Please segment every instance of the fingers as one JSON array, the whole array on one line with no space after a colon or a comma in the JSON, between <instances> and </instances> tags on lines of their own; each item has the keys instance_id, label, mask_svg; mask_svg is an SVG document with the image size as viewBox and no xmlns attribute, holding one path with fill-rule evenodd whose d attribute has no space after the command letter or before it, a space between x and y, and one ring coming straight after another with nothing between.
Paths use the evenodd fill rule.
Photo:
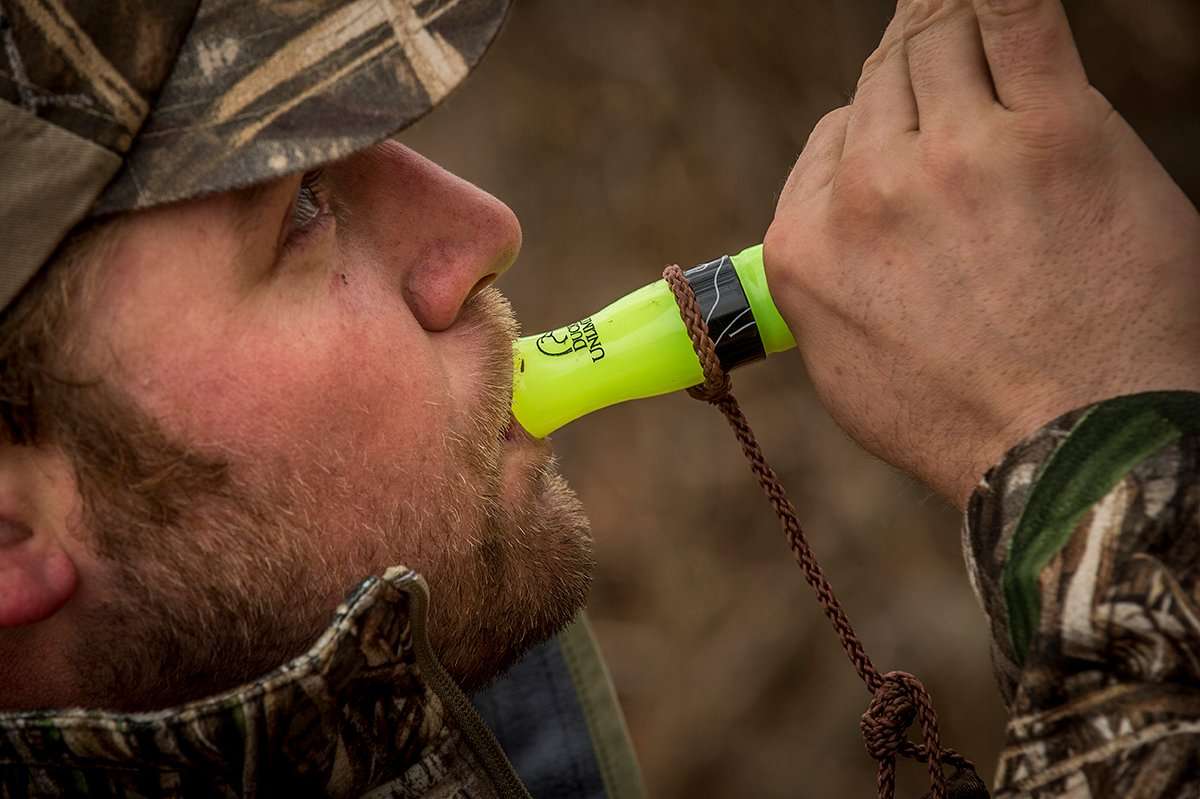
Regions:
<instances>
[{"instance_id":1,"label":"fingers","mask_svg":"<svg viewBox=\"0 0 1200 799\"><path fill-rule=\"evenodd\" d=\"M1001 103L1011 110L1032 110L1060 105L1072 96L1079 96L1088 88L1088 82L1060 0L973 0L988 64L997 96Z\"/></svg>"},{"instance_id":2,"label":"fingers","mask_svg":"<svg viewBox=\"0 0 1200 799\"><path fill-rule=\"evenodd\" d=\"M832 179L842 155L846 134L846 128L850 107L841 107L825 115L816 125L790 174L777 203L777 210L787 204L812 194L829 183Z\"/></svg>"},{"instance_id":3,"label":"fingers","mask_svg":"<svg viewBox=\"0 0 1200 799\"><path fill-rule=\"evenodd\" d=\"M915 130L918 126L917 107L911 87L903 40L904 19L898 12L888 26L878 47L865 62L851 109L846 138L846 149L868 148L882 151L897 134Z\"/></svg>"},{"instance_id":4,"label":"fingers","mask_svg":"<svg viewBox=\"0 0 1200 799\"><path fill-rule=\"evenodd\" d=\"M898 14L904 17L904 36L909 75L920 119L920 127L924 130L992 105L995 99L977 19L970 0L902 0Z\"/></svg>"}]
</instances>

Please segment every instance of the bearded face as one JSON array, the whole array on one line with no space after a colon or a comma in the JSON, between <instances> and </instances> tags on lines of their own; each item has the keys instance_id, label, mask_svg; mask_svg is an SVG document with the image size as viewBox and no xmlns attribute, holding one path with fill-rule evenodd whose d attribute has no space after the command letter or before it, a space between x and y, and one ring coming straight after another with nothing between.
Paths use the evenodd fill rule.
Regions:
<instances>
[{"instance_id":1,"label":"bearded face","mask_svg":"<svg viewBox=\"0 0 1200 799\"><path fill-rule=\"evenodd\" d=\"M488 284L510 266L520 246L520 227L507 207L392 141L311 174L130 215L89 268L88 303L74 323L72 370L79 378L61 412L55 439L68 468L57 507L65 549L80 578L58 615L63 663L55 703L128 709L160 707L226 688L272 669L316 640L343 595L364 578L401 562L425 575L432 593L431 638L447 669L469 688L478 685L571 618L585 598L591 565L587 521L544 442L532 440L510 420L511 343L517 331L508 303Z\"/></svg>"}]
</instances>

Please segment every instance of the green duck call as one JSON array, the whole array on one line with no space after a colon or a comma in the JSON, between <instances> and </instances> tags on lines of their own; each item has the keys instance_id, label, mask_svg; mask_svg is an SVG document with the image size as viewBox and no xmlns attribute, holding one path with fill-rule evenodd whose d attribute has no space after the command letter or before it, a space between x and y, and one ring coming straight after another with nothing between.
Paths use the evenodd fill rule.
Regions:
<instances>
[{"instance_id":1,"label":"green duck call","mask_svg":"<svg viewBox=\"0 0 1200 799\"><path fill-rule=\"evenodd\" d=\"M515 419L532 436L540 438L593 411L625 401L669 393L703 383L703 372L669 286L661 279L623 297L594 314L564 327L518 339L514 345L514 387L512 408ZM794 347L795 341L769 294L763 266L761 244L692 268L684 273L697 298L722 366L727 370Z\"/></svg>"}]
</instances>

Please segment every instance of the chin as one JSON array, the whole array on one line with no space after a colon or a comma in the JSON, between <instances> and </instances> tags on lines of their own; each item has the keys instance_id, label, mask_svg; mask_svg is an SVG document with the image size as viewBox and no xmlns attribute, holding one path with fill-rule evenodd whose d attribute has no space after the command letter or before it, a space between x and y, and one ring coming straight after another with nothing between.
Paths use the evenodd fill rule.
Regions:
<instances>
[{"instance_id":1,"label":"chin","mask_svg":"<svg viewBox=\"0 0 1200 799\"><path fill-rule=\"evenodd\" d=\"M574 619L586 602L595 565L589 521L576 495L556 469L552 458L542 458L524 497L506 496L505 509L484 532L477 547L472 548L470 564L459 564L459 574L443 580L433 576L429 580L432 597L430 631L433 646L447 669L468 692L481 687L512 665L530 648L556 634Z\"/></svg>"}]
</instances>

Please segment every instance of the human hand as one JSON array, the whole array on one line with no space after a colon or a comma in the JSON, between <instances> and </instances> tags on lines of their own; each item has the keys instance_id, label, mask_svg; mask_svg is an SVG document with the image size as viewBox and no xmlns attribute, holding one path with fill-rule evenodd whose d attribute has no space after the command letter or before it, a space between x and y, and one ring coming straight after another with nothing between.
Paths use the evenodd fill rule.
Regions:
<instances>
[{"instance_id":1,"label":"human hand","mask_svg":"<svg viewBox=\"0 0 1200 799\"><path fill-rule=\"evenodd\" d=\"M837 422L866 449L917 477L961 508L983 473L1024 436L1067 410L1124 393L1168 388L1200 390L1200 215L1126 122L1088 82L1058 0L903 0L877 51L866 61L853 104L828 114L817 126L785 185L765 241L764 259L773 298L794 333L819 396Z\"/></svg>"}]
</instances>

